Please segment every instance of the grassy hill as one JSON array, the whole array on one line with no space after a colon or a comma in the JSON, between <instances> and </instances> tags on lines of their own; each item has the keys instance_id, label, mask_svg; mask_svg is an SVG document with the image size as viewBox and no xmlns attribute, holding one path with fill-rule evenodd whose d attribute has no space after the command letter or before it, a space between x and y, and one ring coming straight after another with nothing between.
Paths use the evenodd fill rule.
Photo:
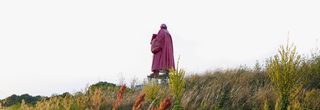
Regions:
<instances>
[{"instance_id":1,"label":"grassy hill","mask_svg":"<svg viewBox=\"0 0 320 110\"><path fill-rule=\"evenodd\" d=\"M119 86L105 82L100 82L91 86L85 90L74 94L65 93L65 94L49 97L41 98L35 101L31 101L24 98L19 98L13 103L7 104L8 98L1 101L2 105L1 109L26 110L83 110L87 109L92 110L109 110L113 109L126 110L144 110L148 109L155 110L163 110L168 109L179 110L183 109L188 110L259 110L278 110L295 109L299 110L303 109L310 110L320 110L320 57L318 53L313 54L311 58L302 58L296 53L294 48L284 46L279 49L279 54L267 60L266 65L262 67L258 62L254 68L243 66L236 68L212 71L208 71L204 73L195 73L191 75L185 76L185 71L181 70L171 71L170 75L169 84L160 84L154 81L146 82L141 89L131 89L124 86Z\"/></svg>"}]
</instances>

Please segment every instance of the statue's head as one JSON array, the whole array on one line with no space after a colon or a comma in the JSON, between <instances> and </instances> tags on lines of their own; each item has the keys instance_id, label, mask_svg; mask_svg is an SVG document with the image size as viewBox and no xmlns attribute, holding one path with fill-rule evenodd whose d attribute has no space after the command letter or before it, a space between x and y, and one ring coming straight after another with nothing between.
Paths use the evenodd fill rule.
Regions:
<instances>
[{"instance_id":1,"label":"statue's head","mask_svg":"<svg viewBox=\"0 0 320 110\"><path fill-rule=\"evenodd\" d=\"M163 29L167 29L167 28L166 24L161 24L160 28Z\"/></svg>"}]
</instances>

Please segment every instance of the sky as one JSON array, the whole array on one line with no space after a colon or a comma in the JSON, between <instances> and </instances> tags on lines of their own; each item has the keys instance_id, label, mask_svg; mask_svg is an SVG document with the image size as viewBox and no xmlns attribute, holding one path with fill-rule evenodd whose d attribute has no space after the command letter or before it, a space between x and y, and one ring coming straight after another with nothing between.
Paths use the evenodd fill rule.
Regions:
<instances>
[{"instance_id":1,"label":"sky","mask_svg":"<svg viewBox=\"0 0 320 110\"><path fill-rule=\"evenodd\" d=\"M294 0L193 0L95 0L55 0L51 1L41 0L0 0L0 99L16 94L20 95L26 93L33 95L43 95L48 96L65 92L73 93L84 89L89 85L101 81L111 82L117 84L123 81L129 85L131 80L136 79L141 83L151 72L152 53L150 51L150 40L153 33L157 33L160 28L160 24L165 23L172 36L174 45L174 54L176 61L180 55L180 67L187 70L188 74L199 73L220 68L234 68L242 65L253 66L257 59L261 63L271 56L275 55L279 46L286 43L288 39L295 44L300 54L308 54L319 45L320 26L319 5L318 1Z\"/></svg>"}]
</instances>

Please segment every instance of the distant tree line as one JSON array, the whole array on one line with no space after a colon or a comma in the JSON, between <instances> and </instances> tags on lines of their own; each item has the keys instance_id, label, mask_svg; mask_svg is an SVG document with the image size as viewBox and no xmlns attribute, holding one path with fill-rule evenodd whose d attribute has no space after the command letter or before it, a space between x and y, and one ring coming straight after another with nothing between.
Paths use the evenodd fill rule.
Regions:
<instances>
[{"instance_id":1,"label":"distant tree line","mask_svg":"<svg viewBox=\"0 0 320 110\"><path fill-rule=\"evenodd\" d=\"M22 99L23 100L28 104L34 105L38 102L36 101L41 101L39 100L44 99L48 97L40 96L32 96L28 94L23 94L19 96L19 95L14 94L2 100L0 100L0 104L1 102L2 106L6 106L6 107L17 104L17 103L21 103Z\"/></svg>"},{"instance_id":2,"label":"distant tree line","mask_svg":"<svg viewBox=\"0 0 320 110\"><path fill-rule=\"evenodd\" d=\"M68 92L64 92L64 93L57 95L52 95L51 97L41 96L32 96L28 94L26 94L18 95L14 94L4 99L0 100L0 104L5 107L8 107L13 105L20 104L23 99L25 103L30 105L34 105L39 101L43 100L47 100L53 97L61 97L72 96L72 94ZM102 90L109 90L119 88L119 87L112 83L104 82L101 81L92 85L87 88L86 92L88 92L95 89L100 88ZM80 93L74 93L77 94L82 94Z\"/></svg>"}]
</instances>

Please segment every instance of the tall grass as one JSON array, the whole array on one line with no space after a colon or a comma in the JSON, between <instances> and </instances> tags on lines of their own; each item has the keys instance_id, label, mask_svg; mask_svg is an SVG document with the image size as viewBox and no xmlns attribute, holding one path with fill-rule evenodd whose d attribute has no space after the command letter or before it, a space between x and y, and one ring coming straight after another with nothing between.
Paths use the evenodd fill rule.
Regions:
<instances>
[{"instance_id":1,"label":"tall grass","mask_svg":"<svg viewBox=\"0 0 320 110\"><path fill-rule=\"evenodd\" d=\"M186 110L202 110L223 109L236 110L240 109L247 110L256 110L265 109L271 110L275 109L276 102L278 95L273 89L273 85L270 80L266 71L263 70L259 72L249 68L239 68L216 71L211 71L201 74L188 75L184 78L186 86L181 99L181 106ZM117 93L121 89L117 87L116 91L96 89L91 92L83 92L64 97L51 97L51 98L42 100L35 105L18 105L12 108L7 107L3 109L18 110L26 110L27 107L33 110L98 110L96 109L105 110L110 110L113 108L113 104L117 99ZM172 110L176 100L170 95L169 88L158 85L155 95L150 96L154 98L147 98L147 93L145 93L145 101L143 101L139 104L134 104L138 99L139 94L146 92L150 92L145 87L141 90L132 91L128 89L124 92L122 101L118 108L120 110L126 110L133 109L134 105L140 106L136 110L147 110L153 101L153 106L150 108L159 109L163 101L168 97L172 97L170 101L172 104L168 107ZM319 89L312 89L308 88L302 88L301 92L297 95L298 102L294 105L298 104L300 108L319 109L320 96L318 97L320 93Z\"/></svg>"},{"instance_id":2,"label":"tall grass","mask_svg":"<svg viewBox=\"0 0 320 110\"><path fill-rule=\"evenodd\" d=\"M187 76L186 81L186 91L182 99L182 105L187 109L199 109L203 110L212 109L262 109L264 103L266 99L273 100L275 96L272 92L270 82L265 71L257 72L250 69L245 68L241 67L241 68L217 71L208 72L202 75L196 75Z\"/></svg>"},{"instance_id":3,"label":"tall grass","mask_svg":"<svg viewBox=\"0 0 320 110\"><path fill-rule=\"evenodd\" d=\"M241 66L237 68L218 70L201 73L187 74L184 70L170 71L169 80L169 85L157 83L159 82L152 81L145 83L142 89L131 89L124 86L120 87L112 84L108 86L102 86L107 83L98 83L82 91L73 94L58 96L54 96L38 101L35 105L29 104L24 101L9 107L4 107L0 106L0 109L9 110L113 110L166 110L170 109L201 110L269 110L279 109L284 110L290 109L307 110L316 110L320 109L320 57L318 53L308 59L303 59L298 55L294 46L281 46L278 54L266 61L266 69L258 63L253 67Z\"/></svg>"}]
</instances>

